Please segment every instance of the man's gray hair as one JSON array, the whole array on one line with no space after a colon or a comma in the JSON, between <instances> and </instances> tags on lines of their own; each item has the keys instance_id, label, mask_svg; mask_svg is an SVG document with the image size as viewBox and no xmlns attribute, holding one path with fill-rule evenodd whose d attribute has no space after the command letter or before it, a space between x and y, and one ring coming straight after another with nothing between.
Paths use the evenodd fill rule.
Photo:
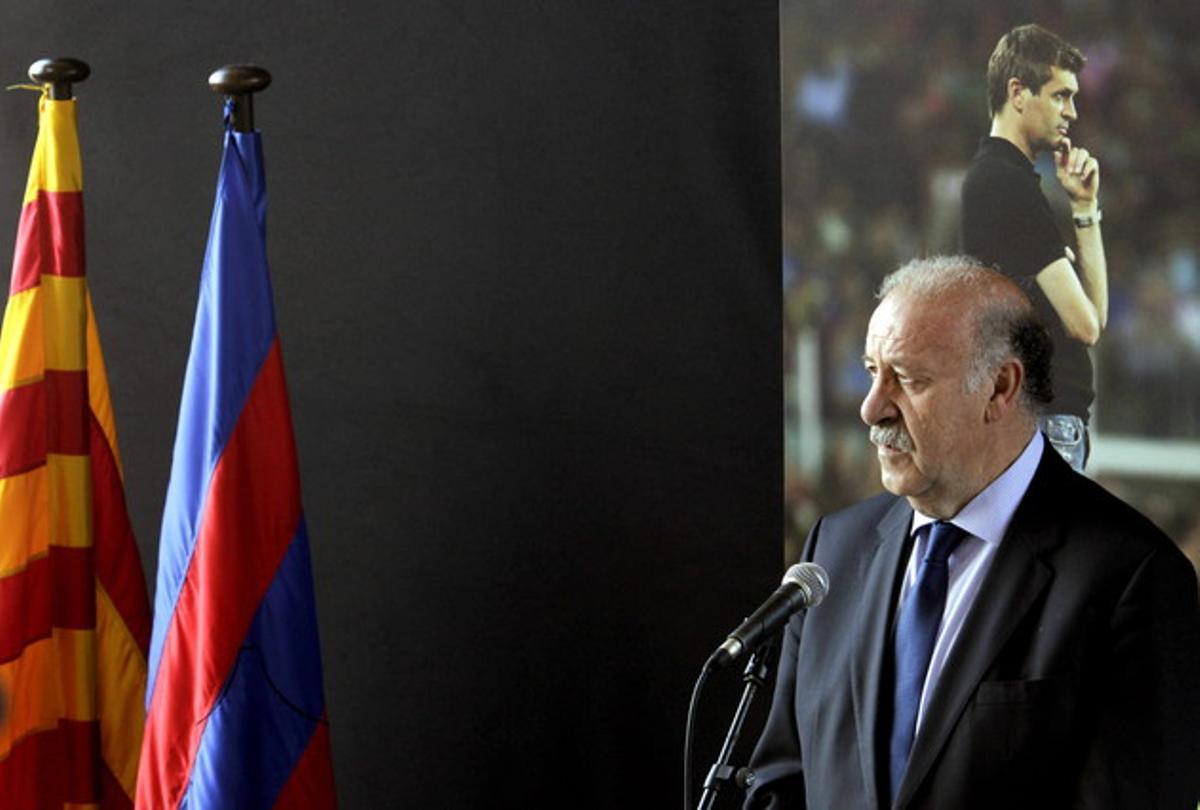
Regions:
<instances>
[{"instance_id":1,"label":"man's gray hair","mask_svg":"<svg viewBox=\"0 0 1200 810\"><path fill-rule=\"evenodd\" d=\"M910 261L886 277L878 290L877 298L881 300L894 293L924 298L963 288L973 291L978 302L975 313L973 352L964 382L965 391L977 392L1005 361L1014 357L1020 360L1026 372L1019 397L1022 405L1033 417L1042 414L1053 399L1050 372L1052 345L1049 335L1025 293L1007 277L969 255L924 257Z\"/></svg>"}]
</instances>

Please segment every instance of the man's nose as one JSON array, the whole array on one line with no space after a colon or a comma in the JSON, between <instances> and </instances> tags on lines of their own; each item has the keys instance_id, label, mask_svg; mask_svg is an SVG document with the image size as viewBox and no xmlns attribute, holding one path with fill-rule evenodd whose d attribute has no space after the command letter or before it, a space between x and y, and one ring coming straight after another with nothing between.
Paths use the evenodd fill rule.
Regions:
<instances>
[{"instance_id":1,"label":"man's nose","mask_svg":"<svg viewBox=\"0 0 1200 810\"><path fill-rule=\"evenodd\" d=\"M886 420L896 418L899 414L882 374L873 377L871 386L860 407L860 417L866 425L876 425Z\"/></svg>"},{"instance_id":2,"label":"man's nose","mask_svg":"<svg viewBox=\"0 0 1200 810\"><path fill-rule=\"evenodd\" d=\"M1063 116L1069 120L1073 121L1077 119L1077 112L1074 101L1072 99L1068 99L1064 107Z\"/></svg>"}]
</instances>

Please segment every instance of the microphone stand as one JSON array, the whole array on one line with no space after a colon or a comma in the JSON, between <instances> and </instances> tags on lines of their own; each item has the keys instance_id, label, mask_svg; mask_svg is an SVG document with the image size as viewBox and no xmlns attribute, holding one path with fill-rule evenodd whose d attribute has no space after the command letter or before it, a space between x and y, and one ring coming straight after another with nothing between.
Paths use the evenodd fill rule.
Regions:
<instances>
[{"instance_id":1,"label":"microphone stand","mask_svg":"<svg viewBox=\"0 0 1200 810\"><path fill-rule=\"evenodd\" d=\"M739 788L744 789L753 783L754 775L748 768L735 769L729 762L745 721L752 701L758 689L764 685L772 667L777 650L777 638L773 638L754 651L744 671L743 678L745 686L718 758L709 771L704 784L697 810L712 810L719 791L724 784L734 782Z\"/></svg>"}]
</instances>

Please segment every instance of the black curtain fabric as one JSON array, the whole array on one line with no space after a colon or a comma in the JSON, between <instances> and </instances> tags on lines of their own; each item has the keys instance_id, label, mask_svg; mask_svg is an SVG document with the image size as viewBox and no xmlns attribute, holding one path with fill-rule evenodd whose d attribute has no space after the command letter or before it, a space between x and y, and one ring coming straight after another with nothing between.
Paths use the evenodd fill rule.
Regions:
<instances>
[{"instance_id":1,"label":"black curtain fabric","mask_svg":"<svg viewBox=\"0 0 1200 810\"><path fill-rule=\"evenodd\" d=\"M254 62L271 70L275 82L254 103L265 150L269 194L268 241L312 546L339 797L344 807L675 807L680 803L683 720L693 678L712 647L775 586L781 571L782 454L777 9L775 2L450 2L269 4L254 2L94 4L48 1L4 12L3 80L18 83L36 58L73 55L91 63L93 76L78 87L90 282L107 357L132 515L152 588L160 517L221 143L221 104L205 80L221 64ZM7 199L8 228L0 228L0 249L10 255L37 120L33 94L0 96L0 199ZM697 777L711 764L741 685L735 670L715 680L701 709Z\"/></svg>"}]
</instances>

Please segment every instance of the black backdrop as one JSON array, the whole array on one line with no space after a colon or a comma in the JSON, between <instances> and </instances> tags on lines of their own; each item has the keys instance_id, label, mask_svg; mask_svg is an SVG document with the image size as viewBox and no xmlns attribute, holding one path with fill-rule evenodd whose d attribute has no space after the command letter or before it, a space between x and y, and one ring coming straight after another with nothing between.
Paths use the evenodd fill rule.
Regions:
<instances>
[{"instance_id":1,"label":"black backdrop","mask_svg":"<svg viewBox=\"0 0 1200 810\"><path fill-rule=\"evenodd\" d=\"M1 79L15 83L42 56L77 56L92 64L93 78L78 86L91 285L109 366L133 519L152 586L159 519L220 147L220 105L205 79L220 64L251 61L271 69L276 81L255 103L268 163L270 253L311 535L339 794L343 807L677 807L683 718L693 677L712 644L773 587L781 570L781 413L777 4L772 2L520 0L494 4L420 0L398 3L70 3L45 0L3 12ZM10 252L35 128L35 97L13 91L0 103L0 251ZM739 685L729 675L717 682L705 706L699 760L711 761Z\"/></svg>"}]
</instances>

